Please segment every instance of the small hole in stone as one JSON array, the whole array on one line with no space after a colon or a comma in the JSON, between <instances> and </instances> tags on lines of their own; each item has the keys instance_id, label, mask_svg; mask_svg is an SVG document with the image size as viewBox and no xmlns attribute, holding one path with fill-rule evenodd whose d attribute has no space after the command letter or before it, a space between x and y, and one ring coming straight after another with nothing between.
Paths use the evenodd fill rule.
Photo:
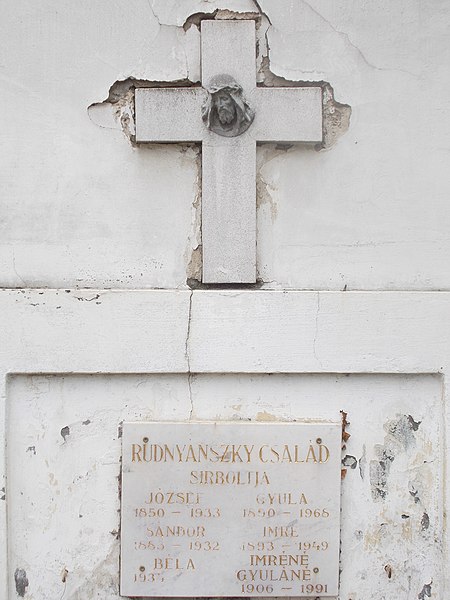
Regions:
<instances>
[{"instance_id":1,"label":"small hole in stone","mask_svg":"<svg viewBox=\"0 0 450 600\"><path fill-rule=\"evenodd\" d=\"M143 443L148 443L149 440L148 437L144 437L143 439Z\"/></svg>"},{"instance_id":2,"label":"small hole in stone","mask_svg":"<svg viewBox=\"0 0 450 600\"><path fill-rule=\"evenodd\" d=\"M322 442L322 440L320 437L316 439L316 443L319 444L323 443Z\"/></svg>"}]
</instances>

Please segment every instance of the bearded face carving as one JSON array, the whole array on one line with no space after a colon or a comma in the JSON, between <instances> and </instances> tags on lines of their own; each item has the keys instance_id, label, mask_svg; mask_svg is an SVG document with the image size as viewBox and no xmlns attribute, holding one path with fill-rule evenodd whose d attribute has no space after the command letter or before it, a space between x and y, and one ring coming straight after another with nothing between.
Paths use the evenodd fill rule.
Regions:
<instances>
[{"instance_id":1,"label":"bearded face carving","mask_svg":"<svg viewBox=\"0 0 450 600\"><path fill-rule=\"evenodd\" d=\"M234 137L239 135L246 131L254 120L254 112L245 100L241 86L231 77L226 75L222 75L212 79L208 87L209 95L207 100L202 108L202 117L205 124L209 129L219 135L227 137Z\"/></svg>"}]
</instances>

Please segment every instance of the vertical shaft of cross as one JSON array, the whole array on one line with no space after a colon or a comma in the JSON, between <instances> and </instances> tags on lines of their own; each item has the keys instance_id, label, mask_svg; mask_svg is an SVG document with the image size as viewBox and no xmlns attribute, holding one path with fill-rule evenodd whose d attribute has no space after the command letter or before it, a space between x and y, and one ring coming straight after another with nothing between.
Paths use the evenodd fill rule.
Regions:
<instances>
[{"instance_id":1,"label":"vertical shaft of cross","mask_svg":"<svg viewBox=\"0 0 450 600\"><path fill-rule=\"evenodd\" d=\"M202 146L202 213L203 283L254 283L256 279L256 141L246 133L235 137L224 137L208 131ZM243 89L244 96L249 96L255 88L256 82L255 49L255 25L253 21L202 21L202 85L207 89L216 76L226 75L232 77Z\"/></svg>"}]
</instances>

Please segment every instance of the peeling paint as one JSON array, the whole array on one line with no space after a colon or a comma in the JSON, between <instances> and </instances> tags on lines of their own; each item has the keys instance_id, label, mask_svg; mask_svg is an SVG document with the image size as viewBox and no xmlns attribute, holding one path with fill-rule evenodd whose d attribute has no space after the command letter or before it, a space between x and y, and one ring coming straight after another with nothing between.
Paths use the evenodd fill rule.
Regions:
<instances>
[{"instance_id":1,"label":"peeling paint","mask_svg":"<svg viewBox=\"0 0 450 600\"><path fill-rule=\"evenodd\" d=\"M425 584L423 587L421 592L417 596L419 600L424 600L427 598L431 598L431 594L432 582L428 583L430 584Z\"/></svg>"},{"instance_id":2,"label":"peeling paint","mask_svg":"<svg viewBox=\"0 0 450 600\"><path fill-rule=\"evenodd\" d=\"M117 576L119 559L119 550L117 542L115 538L112 542L112 546L102 560L92 566L92 570L84 582L75 589L71 591L70 600L86 600L91 598L95 598L100 589L103 598L114 598L118 597L118 580Z\"/></svg>"},{"instance_id":3,"label":"peeling paint","mask_svg":"<svg viewBox=\"0 0 450 600\"><path fill-rule=\"evenodd\" d=\"M413 483L410 483L409 489L409 493L410 495L414 500L415 504L419 504L420 502L420 498L418 490L415 487Z\"/></svg>"},{"instance_id":4,"label":"peeling paint","mask_svg":"<svg viewBox=\"0 0 450 600\"><path fill-rule=\"evenodd\" d=\"M70 428L67 426L66 426L61 429L60 433L64 440L65 443L67 438L70 434Z\"/></svg>"},{"instance_id":5,"label":"peeling paint","mask_svg":"<svg viewBox=\"0 0 450 600\"><path fill-rule=\"evenodd\" d=\"M24 597L26 592L26 588L30 585L27 576L26 570L19 568L18 567L15 571L14 576L15 582L16 592L19 597Z\"/></svg>"},{"instance_id":6,"label":"peeling paint","mask_svg":"<svg viewBox=\"0 0 450 600\"><path fill-rule=\"evenodd\" d=\"M144 79L137 79L133 77L129 77L124 79L115 81L110 87L107 98L104 101L92 103L87 109L89 117L94 124L104 128L121 130L130 142L134 145L135 126L134 123L134 92L136 87L166 88L167 87L187 87L192 86L196 83L188 79L168 81L156 81Z\"/></svg>"},{"instance_id":7,"label":"peeling paint","mask_svg":"<svg viewBox=\"0 0 450 600\"><path fill-rule=\"evenodd\" d=\"M316 86L322 88L323 108L323 131L322 142L314 147L318 150L330 149L349 128L351 110L350 106L336 102L332 86L327 82L296 81L277 76L270 70L270 49L268 41L268 32L272 25L270 19L261 9L259 3L254 2L255 11L243 11L215 8L209 12L197 12L187 17L181 28L185 35L192 27L199 28L202 21L206 19L225 20L254 20L256 24L256 68L258 85L266 87L295 87ZM198 85L198 75L190 74L187 67L187 77L168 81L136 78L131 76L118 80L111 85L106 99L102 102L95 102L88 107L88 113L91 121L101 127L121 130L133 147L138 146L135 141L134 102L134 92L136 87L149 87L153 88L170 87L190 87ZM201 185L201 174L196 180L196 193L192 204L191 229L184 258L186 266L186 285L192 289L202 286ZM291 146L271 145L270 150L259 151L256 185L257 191L257 209L268 205L272 222L276 220L278 209L273 186L264 176L263 170L267 163L282 152L286 152ZM189 144L195 148L197 168L201 172L201 150L197 146ZM264 283L264 269L258 268L258 286ZM158 19L160 26L178 29L179 25L163 23ZM195 52L199 52L199 39L194 42ZM184 53L189 51L184 47Z\"/></svg>"},{"instance_id":8,"label":"peeling paint","mask_svg":"<svg viewBox=\"0 0 450 600\"><path fill-rule=\"evenodd\" d=\"M316 86L322 88L323 108L323 141L316 146L316 150L330 149L349 128L351 109L349 105L337 102L334 98L334 92L330 83L325 81L292 80L281 77L272 72L270 68L270 47L268 41L268 32L272 25L268 15L262 11L260 5L255 1L256 11L236 11L216 8L210 12L196 12L189 16L183 24L182 29L185 33L193 26L199 29L202 20L254 20L256 24L256 63L258 84L267 87L307 87ZM141 79L131 76L113 83L110 87L108 95L104 101L92 103L88 108L88 114L93 123L101 127L121 130L133 145L135 129L134 120L134 91L136 87L188 87L200 84L196 76L192 76L187 78L168 81L160 80ZM178 27L174 25L164 24L165 27Z\"/></svg>"},{"instance_id":9,"label":"peeling paint","mask_svg":"<svg viewBox=\"0 0 450 600\"><path fill-rule=\"evenodd\" d=\"M374 448L377 459L371 461L369 471L372 497L374 501L384 500L388 493L388 481L391 465L399 453L408 451L412 447L414 447L416 442L414 433L418 430L420 422L415 422L411 415L397 415L397 418L387 422L384 427L387 433L383 445L378 445Z\"/></svg>"},{"instance_id":10,"label":"peeling paint","mask_svg":"<svg viewBox=\"0 0 450 600\"><path fill-rule=\"evenodd\" d=\"M333 88L329 82L323 81L314 82L306 81L291 80L275 75L270 69L270 60L268 55L262 59L259 73L262 84L266 87L309 87L314 86L322 88L323 122L323 138L321 143L314 146L317 151L331 148L348 130L350 125L351 107L346 104L340 103L335 100Z\"/></svg>"},{"instance_id":11,"label":"peeling paint","mask_svg":"<svg viewBox=\"0 0 450 600\"><path fill-rule=\"evenodd\" d=\"M347 428L350 424L350 423L347 419L348 413L342 410L340 412L342 420L342 433L343 449L345 449L345 445L351 436L349 432L348 433Z\"/></svg>"},{"instance_id":12,"label":"peeling paint","mask_svg":"<svg viewBox=\"0 0 450 600\"><path fill-rule=\"evenodd\" d=\"M316 150L328 149L335 145L340 137L348 131L350 125L351 109L349 105L337 102L334 98L334 91L329 83L324 83L322 87L323 93L323 138L322 143L316 146Z\"/></svg>"},{"instance_id":13,"label":"peeling paint","mask_svg":"<svg viewBox=\"0 0 450 600\"><path fill-rule=\"evenodd\" d=\"M352 469L356 469L358 463L357 459L353 456L349 455L346 455L342 460L342 464L347 467L349 467Z\"/></svg>"},{"instance_id":14,"label":"peeling paint","mask_svg":"<svg viewBox=\"0 0 450 600\"><path fill-rule=\"evenodd\" d=\"M100 294L95 294L94 296L87 298L88 297L78 296L74 296L78 301L82 301L91 302L99 299L100 298Z\"/></svg>"},{"instance_id":15,"label":"peeling paint","mask_svg":"<svg viewBox=\"0 0 450 600\"><path fill-rule=\"evenodd\" d=\"M269 413L267 411L257 412L255 419L256 421L267 422L273 421L277 420L277 416Z\"/></svg>"},{"instance_id":16,"label":"peeling paint","mask_svg":"<svg viewBox=\"0 0 450 600\"><path fill-rule=\"evenodd\" d=\"M425 511L422 516L421 523L421 527L422 531L426 531L429 527L430 525L430 521L429 516Z\"/></svg>"},{"instance_id":17,"label":"peeling paint","mask_svg":"<svg viewBox=\"0 0 450 600\"><path fill-rule=\"evenodd\" d=\"M195 157L197 172L195 186L195 193L191 210L191 229L187 244L187 248L185 254L185 260L187 264L186 269L187 278L186 282L189 287L194 288L198 286L202 280L202 232L201 209L202 178L201 151L199 147L195 147Z\"/></svg>"},{"instance_id":18,"label":"peeling paint","mask_svg":"<svg viewBox=\"0 0 450 600\"><path fill-rule=\"evenodd\" d=\"M262 15L258 12L241 12L225 9L216 9L211 12L200 12L194 13L187 18L183 25L183 30L188 31L190 27L194 26L200 29L200 25L203 20L255 20L259 24Z\"/></svg>"},{"instance_id":19,"label":"peeling paint","mask_svg":"<svg viewBox=\"0 0 450 600\"><path fill-rule=\"evenodd\" d=\"M272 182L267 181L264 172L265 168L275 159L279 156L285 154L291 146L287 146L268 144L261 144L257 153L256 189L256 200L257 210L259 210L265 205L269 207L272 222L274 222L278 213L278 207L275 198L272 194L276 189Z\"/></svg>"}]
</instances>

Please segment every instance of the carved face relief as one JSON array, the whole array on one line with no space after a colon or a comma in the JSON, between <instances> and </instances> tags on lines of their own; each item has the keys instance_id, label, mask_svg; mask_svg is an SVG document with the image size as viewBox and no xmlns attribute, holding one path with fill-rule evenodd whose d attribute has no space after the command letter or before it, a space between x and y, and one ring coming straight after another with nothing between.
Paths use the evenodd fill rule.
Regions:
<instances>
[{"instance_id":1,"label":"carved face relief","mask_svg":"<svg viewBox=\"0 0 450 600\"><path fill-rule=\"evenodd\" d=\"M213 99L213 103L218 115L219 120L223 126L230 125L235 117L236 115L236 109L232 98L230 94L226 91L220 91L215 94Z\"/></svg>"},{"instance_id":2,"label":"carved face relief","mask_svg":"<svg viewBox=\"0 0 450 600\"><path fill-rule=\"evenodd\" d=\"M219 135L227 137L235 137L247 130L253 121L254 117L254 112L250 107L244 98L241 86L231 77L226 75L222 75L212 79L208 87L209 96L202 109L202 117L207 127L212 131Z\"/></svg>"}]
</instances>

